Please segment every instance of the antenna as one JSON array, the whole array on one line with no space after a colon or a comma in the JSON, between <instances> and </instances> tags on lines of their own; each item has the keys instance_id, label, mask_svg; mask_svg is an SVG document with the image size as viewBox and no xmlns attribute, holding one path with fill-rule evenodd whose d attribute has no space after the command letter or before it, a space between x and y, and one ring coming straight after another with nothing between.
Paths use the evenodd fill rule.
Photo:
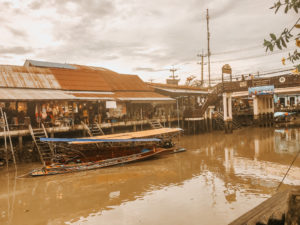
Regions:
<instances>
[{"instance_id":1,"label":"antenna","mask_svg":"<svg viewBox=\"0 0 300 225\"><path fill-rule=\"evenodd\" d=\"M172 72L172 75L169 77L172 78L174 80L179 76L175 75L175 72L179 69L175 69L173 64L173 68L170 69L170 72Z\"/></svg>"},{"instance_id":2,"label":"antenna","mask_svg":"<svg viewBox=\"0 0 300 225\"><path fill-rule=\"evenodd\" d=\"M211 53L210 52L210 39L209 24L209 12L207 8L207 13L206 17L207 23L207 45L208 43L207 49L208 65L208 73L209 83L209 87L211 86L210 75L210 57Z\"/></svg>"},{"instance_id":3,"label":"antenna","mask_svg":"<svg viewBox=\"0 0 300 225\"><path fill-rule=\"evenodd\" d=\"M152 82L156 79L150 78L149 81L150 83L154 83Z\"/></svg>"}]
</instances>

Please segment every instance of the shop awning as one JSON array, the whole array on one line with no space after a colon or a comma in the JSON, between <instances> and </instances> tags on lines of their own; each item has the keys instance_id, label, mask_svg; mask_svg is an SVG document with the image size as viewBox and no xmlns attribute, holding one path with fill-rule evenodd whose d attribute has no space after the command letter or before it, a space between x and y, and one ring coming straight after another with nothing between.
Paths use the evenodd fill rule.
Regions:
<instances>
[{"instance_id":1,"label":"shop awning","mask_svg":"<svg viewBox=\"0 0 300 225\"><path fill-rule=\"evenodd\" d=\"M174 103L176 100L172 98L164 97L166 98L149 98L151 97L147 98L132 98L128 97L126 98L118 98L118 100L123 101L129 101L133 103Z\"/></svg>"},{"instance_id":2,"label":"shop awning","mask_svg":"<svg viewBox=\"0 0 300 225\"><path fill-rule=\"evenodd\" d=\"M75 98L79 100L115 100L114 93L112 92L102 92L84 91L67 91L66 93L71 95Z\"/></svg>"},{"instance_id":3,"label":"shop awning","mask_svg":"<svg viewBox=\"0 0 300 225\"><path fill-rule=\"evenodd\" d=\"M71 100L75 99L75 97L64 92L60 90L50 90L36 89L32 89L4 88L0 88L0 101L3 100L3 101L8 100L19 100L23 101L36 100Z\"/></svg>"},{"instance_id":4,"label":"shop awning","mask_svg":"<svg viewBox=\"0 0 300 225\"><path fill-rule=\"evenodd\" d=\"M152 92L116 92L115 95L116 99L120 101L129 101L133 103L154 103L152 102L159 103L174 103L175 101L175 99L168 97L165 96L158 93Z\"/></svg>"}]
</instances>

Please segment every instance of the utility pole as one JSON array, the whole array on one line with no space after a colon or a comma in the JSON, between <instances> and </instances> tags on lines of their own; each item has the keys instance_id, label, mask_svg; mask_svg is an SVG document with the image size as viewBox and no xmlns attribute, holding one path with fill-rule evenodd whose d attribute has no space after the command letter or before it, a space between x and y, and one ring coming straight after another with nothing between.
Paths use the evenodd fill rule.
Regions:
<instances>
[{"instance_id":1,"label":"utility pole","mask_svg":"<svg viewBox=\"0 0 300 225\"><path fill-rule=\"evenodd\" d=\"M207 45L208 43L207 49L208 65L208 73L209 83L209 87L211 86L210 73L210 57L211 53L210 52L210 39L209 24L209 12L207 8L207 13L206 17L207 21Z\"/></svg>"},{"instance_id":2,"label":"utility pole","mask_svg":"<svg viewBox=\"0 0 300 225\"><path fill-rule=\"evenodd\" d=\"M198 57L201 57L201 62L198 64L201 64L201 86L203 86L204 82L203 78L204 74L203 72L204 70L204 66L206 63L204 65L204 57L208 56L205 54L203 54L203 50L202 49L202 54L197 54Z\"/></svg>"},{"instance_id":3,"label":"utility pole","mask_svg":"<svg viewBox=\"0 0 300 225\"><path fill-rule=\"evenodd\" d=\"M172 69L170 69L170 72L172 72L172 76L171 74L170 79L171 77L174 81L176 77L177 79L177 76L175 76L175 72L178 70L174 68L174 65Z\"/></svg>"}]
</instances>

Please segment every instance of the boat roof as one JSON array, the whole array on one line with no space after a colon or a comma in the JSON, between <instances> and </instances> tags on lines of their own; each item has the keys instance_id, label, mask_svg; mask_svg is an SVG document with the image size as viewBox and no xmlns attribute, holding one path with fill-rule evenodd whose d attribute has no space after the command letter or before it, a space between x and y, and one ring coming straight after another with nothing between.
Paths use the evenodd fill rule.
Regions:
<instances>
[{"instance_id":1,"label":"boat roof","mask_svg":"<svg viewBox=\"0 0 300 225\"><path fill-rule=\"evenodd\" d=\"M141 131L131 132L121 133L115 134L105 135L90 137L86 138L89 139L97 138L104 139L131 139L140 138L159 137L165 135L177 133L181 132L183 130L180 128L161 128L157 129L154 129Z\"/></svg>"},{"instance_id":2,"label":"boat roof","mask_svg":"<svg viewBox=\"0 0 300 225\"><path fill-rule=\"evenodd\" d=\"M182 131L182 129L180 128L158 128L160 129L144 130L145 131L130 132L114 134L97 136L80 138L41 138L40 141L57 142L66 142L70 144L83 144L111 142L156 142L161 141L160 137L167 135L170 135L178 133Z\"/></svg>"},{"instance_id":3,"label":"boat roof","mask_svg":"<svg viewBox=\"0 0 300 225\"><path fill-rule=\"evenodd\" d=\"M93 137L93 139L87 138L40 138L40 141L45 142L66 142L70 144L80 144L99 143L103 143L107 142L111 143L116 142L158 142L162 140L157 138L139 139L100 139Z\"/></svg>"}]
</instances>

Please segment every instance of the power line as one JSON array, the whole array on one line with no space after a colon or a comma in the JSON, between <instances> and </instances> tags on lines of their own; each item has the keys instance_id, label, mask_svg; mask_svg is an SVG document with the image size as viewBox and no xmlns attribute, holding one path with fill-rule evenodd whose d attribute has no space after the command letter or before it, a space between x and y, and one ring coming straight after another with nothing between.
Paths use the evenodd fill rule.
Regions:
<instances>
[{"instance_id":1,"label":"power line","mask_svg":"<svg viewBox=\"0 0 300 225\"><path fill-rule=\"evenodd\" d=\"M278 54L283 53L287 51L290 51L290 49L285 49L287 50L273 52L265 54L254 55L240 58L236 58L224 60L210 62L213 63L222 63L232 61L238 61L242 60L251 59L255 58L268 56Z\"/></svg>"},{"instance_id":2,"label":"power line","mask_svg":"<svg viewBox=\"0 0 300 225\"><path fill-rule=\"evenodd\" d=\"M226 54L237 53L249 50L258 49L256 48L261 48L261 45L257 45L255 46L254 46L242 49L231 50L222 52L211 53L211 55L219 55Z\"/></svg>"}]
</instances>

